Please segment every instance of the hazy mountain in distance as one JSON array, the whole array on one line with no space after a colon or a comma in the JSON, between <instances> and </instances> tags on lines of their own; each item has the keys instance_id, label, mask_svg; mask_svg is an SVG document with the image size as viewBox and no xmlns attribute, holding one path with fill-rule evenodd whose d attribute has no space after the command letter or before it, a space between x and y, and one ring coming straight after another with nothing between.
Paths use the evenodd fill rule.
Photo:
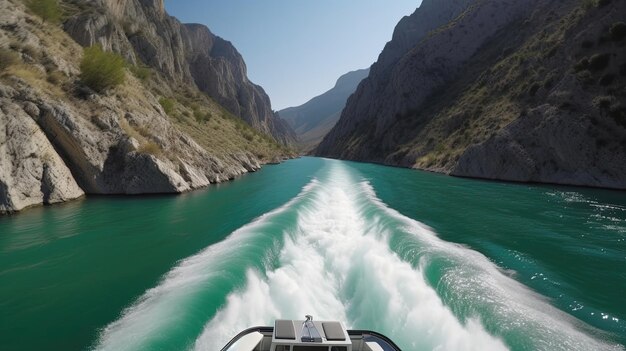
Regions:
<instances>
[{"instance_id":1,"label":"hazy mountain in distance","mask_svg":"<svg viewBox=\"0 0 626 351\"><path fill-rule=\"evenodd\" d=\"M296 107L291 107L278 111L279 116L288 122L295 131L299 138L299 141L304 148L308 150L317 145L327 133L328 133L338 120L349 96L356 90L360 82L369 75L369 68L349 72L340 77L333 88L322 94L313 98L304 104Z\"/></svg>"}]
</instances>

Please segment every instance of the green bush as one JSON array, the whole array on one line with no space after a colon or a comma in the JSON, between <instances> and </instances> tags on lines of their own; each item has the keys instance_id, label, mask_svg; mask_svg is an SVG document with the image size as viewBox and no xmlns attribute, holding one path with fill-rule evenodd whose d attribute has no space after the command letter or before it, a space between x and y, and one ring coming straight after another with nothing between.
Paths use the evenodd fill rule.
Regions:
<instances>
[{"instance_id":1,"label":"green bush","mask_svg":"<svg viewBox=\"0 0 626 351\"><path fill-rule=\"evenodd\" d=\"M175 103L175 101L171 99L167 98L162 98L158 100L163 109L165 113L169 115L173 112Z\"/></svg>"},{"instance_id":2,"label":"green bush","mask_svg":"<svg viewBox=\"0 0 626 351\"><path fill-rule=\"evenodd\" d=\"M615 41L620 41L626 37L626 23L622 22L616 22L611 26L610 31L611 38Z\"/></svg>"},{"instance_id":3,"label":"green bush","mask_svg":"<svg viewBox=\"0 0 626 351\"><path fill-rule=\"evenodd\" d=\"M211 117L211 114L208 112L203 112L199 110L194 110L193 112L194 118L195 118L197 122L201 123L209 121Z\"/></svg>"},{"instance_id":4,"label":"green bush","mask_svg":"<svg viewBox=\"0 0 626 351\"><path fill-rule=\"evenodd\" d=\"M80 78L83 83L92 89L98 92L102 92L108 89L119 85L123 83L125 79L125 61L120 55L103 51L99 44L85 49L83 58L80 67L81 71Z\"/></svg>"},{"instance_id":5,"label":"green bush","mask_svg":"<svg viewBox=\"0 0 626 351\"><path fill-rule=\"evenodd\" d=\"M20 59L18 54L13 51L8 49L0 48L0 71L4 70L10 66L14 65L20 62Z\"/></svg>"},{"instance_id":6,"label":"green bush","mask_svg":"<svg viewBox=\"0 0 626 351\"><path fill-rule=\"evenodd\" d=\"M143 81L147 80L152 76L152 72L150 68L146 66L135 65L131 65L130 67L130 71L139 79Z\"/></svg>"},{"instance_id":7,"label":"green bush","mask_svg":"<svg viewBox=\"0 0 626 351\"><path fill-rule=\"evenodd\" d=\"M40 17L41 17L44 22L58 23L61 19L62 15L62 11L60 6L57 0L27 0L26 3L27 7L35 14Z\"/></svg>"}]
</instances>

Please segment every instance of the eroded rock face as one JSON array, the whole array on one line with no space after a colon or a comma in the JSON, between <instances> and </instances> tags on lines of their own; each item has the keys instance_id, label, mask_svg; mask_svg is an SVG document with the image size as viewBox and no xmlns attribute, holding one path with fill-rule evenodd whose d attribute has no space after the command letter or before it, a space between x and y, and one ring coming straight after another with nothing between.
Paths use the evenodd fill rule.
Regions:
<instances>
[{"instance_id":1,"label":"eroded rock face","mask_svg":"<svg viewBox=\"0 0 626 351\"><path fill-rule=\"evenodd\" d=\"M348 158L350 150L344 143L349 143L356 125L366 125L373 130L374 138L383 135L398 118L419 108L429 96L455 77L468 59L498 31L513 21L528 13L533 5L533 0L518 1L512 0L467 1L426 2L410 17L405 17L398 26L392 40L381 54L377 63L372 66L370 76L364 80L355 93L350 97L339 121L318 147L317 154Z\"/></svg>"},{"instance_id":2,"label":"eroded rock face","mask_svg":"<svg viewBox=\"0 0 626 351\"><path fill-rule=\"evenodd\" d=\"M425 2L415 14L402 20L369 76L349 99L340 120L315 151L318 155L418 168L460 176L528 182L541 182L626 189L626 93L624 39L610 33L609 26L625 21L626 2L612 2L597 6L584 6L573 0L554 2L539 0L512 1L502 0Z\"/></svg>"},{"instance_id":3,"label":"eroded rock face","mask_svg":"<svg viewBox=\"0 0 626 351\"><path fill-rule=\"evenodd\" d=\"M215 35L205 26L197 24L182 24L176 19L167 15L164 10L162 0L91 0L91 6L98 10L81 13L67 20L64 25L65 30L81 45L88 46L100 43L104 48L120 53L133 63L140 62L160 71L173 82L184 85L194 85L217 101L233 114L243 119L256 129L272 136L283 144L292 144L295 140L295 134L285 121L273 115L269 98L263 89L248 80L245 62L239 53L231 43Z\"/></svg>"},{"instance_id":4,"label":"eroded rock face","mask_svg":"<svg viewBox=\"0 0 626 351\"><path fill-rule=\"evenodd\" d=\"M146 96L146 100L137 101L111 96L102 97L95 95L83 104L73 105L58 101L39 93L22 82L16 81L14 87L0 86L3 95L0 100L0 212L13 212L32 205L62 202L82 196L86 192L92 194L121 194L180 193L231 179L241 174L258 170L261 166L255 155L239 152L217 158L211 155L189 137L176 129L157 109L158 103L154 97ZM145 145L151 145L152 149L145 149Z\"/></svg>"},{"instance_id":5,"label":"eroded rock face","mask_svg":"<svg viewBox=\"0 0 626 351\"><path fill-rule=\"evenodd\" d=\"M282 159L278 146L267 142L263 155L244 143L248 141L230 118L222 117L215 124L224 129L224 139L232 144L207 143L205 139L202 146L171 121L158 101L159 96L130 74L123 84L98 95L79 82L80 46L58 28L42 26L38 19L26 13L22 1L0 1L0 22L8 24L0 27L0 49L14 52L15 62L3 68L0 78L0 214L20 210L29 206L67 201L88 194L122 194L179 193L232 179L242 174L258 170L263 162L272 162ZM160 1L112 1L112 12L127 11L129 4L167 18ZM201 135L210 124L197 122L193 125ZM222 109L218 105L203 97L206 109ZM192 89L191 93L202 96L198 91ZM158 75L160 81L167 80Z\"/></svg>"},{"instance_id":6,"label":"eroded rock face","mask_svg":"<svg viewBox=\"0 0 626 351\"><path fill-rule=\"evenodd\" d=\"M38 109L34 104L26 103L19 105L11 101L9 96L2 96L0 100L0 213L18 211L29 206L62 202L81 197L84 193L74 180L70 171L56 152L45 135L29 115L39 113Z\"/></svg>"}]
</instances>

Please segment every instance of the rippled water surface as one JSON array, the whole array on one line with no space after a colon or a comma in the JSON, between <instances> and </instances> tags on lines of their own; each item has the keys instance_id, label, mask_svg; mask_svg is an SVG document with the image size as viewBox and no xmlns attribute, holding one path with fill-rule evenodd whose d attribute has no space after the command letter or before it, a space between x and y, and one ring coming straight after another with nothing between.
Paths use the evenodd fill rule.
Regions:
<instances>
[{"instance_id":1,"label":"rippled water surface","mask_svg":"<svg viewBox=\"0 0 626 351\"><path fill-rule=\"evenodd\" d=\"M97 197L64 205L29 210L16 216L0 218L0 349L5 350L218 350L231 336L250 325L269 324L276 318L300 318L309 313L320 319L340 319L352 328L373 329L387 334L405 350L582 350L623 349L626 337L626 196L624 192L466 180L416 171L306 157L270 167L231 183L180 196L146 197Z\"/></svg>"}]
</instances>

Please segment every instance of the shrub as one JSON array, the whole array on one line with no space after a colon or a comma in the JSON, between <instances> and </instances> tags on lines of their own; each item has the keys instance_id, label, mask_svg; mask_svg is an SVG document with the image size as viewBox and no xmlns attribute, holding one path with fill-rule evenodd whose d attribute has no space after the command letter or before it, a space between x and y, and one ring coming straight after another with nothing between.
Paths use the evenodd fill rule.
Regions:
<instances>
[{"instance_id":1,"label":"shrub","mask_svg":"<svg viewBox=\"0 0 626 351\"><path fill-rule=\"evenodd\" d=\"M42 18L43 22L47 21L53 23L58 23L60 20L62 15L62 11L60 6L57 0L27 0L26 3L27 6L33 13Z\"/></svg>"},{"instance_id":2,"label":"shrub","mask_svg":"<svg viewBox=\"0 0 626 351\"><path fill-rule=\"evenodd\" d=\"M85 49L83 58L80 67L81 71L80 78L83 83L92 89L98 92L102 92L108 89L119 85L123 83L125 79L125 62L123 58L116 54L103 51L99 44Z\"/></svg>"},{"instance_id":3,"label":"shrub","mask_svg":"<svg viewBox=\"0 0 626 351\"><path fill-rule=\"evenodd\" d=\"M137 150L137 152L143 154L147 154L157 156L161 154L162 150L159 146L159 145L152 141L147 141L139 146Z\"/></svg>"},{"instance_id":4,"label":"shrub","mask_svg":"<svg viewBox=\"0 0 626 351\"><path fill-rule=\"evenodd\" d=\"M620 41L626 37L626 23L622 22L615 22L610 28L610 32L611 38L615 41Z\"/></svg>"},{"instance_id":5,"label":"shrub","mask_svg":"<svg viewBox=\"0 0 626 351\"><path fill-rule=\"evenodd\" d=\"M23 45L21 48L21 52L34 60L38 60L41 56L41 52L31 45Z\"/></svg>"},{"instance_id":6,"label":"shrub","mask_svg":"<svg viewBox=\"0 0 626 351\"><path fill-rule=\"evenodd\" d=\"M159 102L163 109L166 114L169 115L173 112L174 108L175 102L173 99L165 98L161 98L160 97Z\"/></svg>"},{"instance_id":7,"label":"shrub","mask_svg":"<svg viewBox=\"0 0 626 351\"><path fill-rule=\"evenodd\" d=\"M2 71L11 66L19 63L20 61L18 54L13 51L7 49L1 48L0 49L0 71Z\"/></svg>"},{"instance_id":8,"label":"shrub","mask_svg":"<svg viewBox=\"0 0 626 351\"><path fill-rule=\"evenodd\" d=\"M143 81L147 80L152 76L152 72L150 68L146 66L145 66L134 65L130 66L130 71L139 79Z\"/></svg>"},{"instance_id":9,"label":"shrub","mask_svg":"<svg viewBox=\"0 0 626 351\"><path fill-rule=\"evenodd\" d=\"M597 2L597 6L599 7L603 7L611 3L611 0L598 0Z\"/></svg>"},{"instance_id":10,"label":"shrub","mask_svg":"<svg viewBox=\"0 0 626 351\"><path fill-rule=\"evenodd\" d=\"M193 114L196 121L200 123L209 121L211 117L211 114L208 112L203 112L199 110L194 110Z\"/></svg>"},{"instance_id":11,"label":"shrub","mask_svg":"<svg viewBox=\"0 0 626 351\"><path fill-rule=\"evenodd\" d=\"M592 56L589 60L589 68L593 71L600 71L606 68L608 65L610 61L610 54L606 53L602 54L596 54Z\"/></svg>"},{"instance_id":12,"label":"shrub","mask_svg":"<svg viewBox=\"0 0 626 351\"><path fill-rule=\"evenodd\" d=\"M60 85L66 81L67 77L62 72L58 71L52 71L48 73L47 80L50 83L56 85Z\"/></svg>"}]
</instances>

